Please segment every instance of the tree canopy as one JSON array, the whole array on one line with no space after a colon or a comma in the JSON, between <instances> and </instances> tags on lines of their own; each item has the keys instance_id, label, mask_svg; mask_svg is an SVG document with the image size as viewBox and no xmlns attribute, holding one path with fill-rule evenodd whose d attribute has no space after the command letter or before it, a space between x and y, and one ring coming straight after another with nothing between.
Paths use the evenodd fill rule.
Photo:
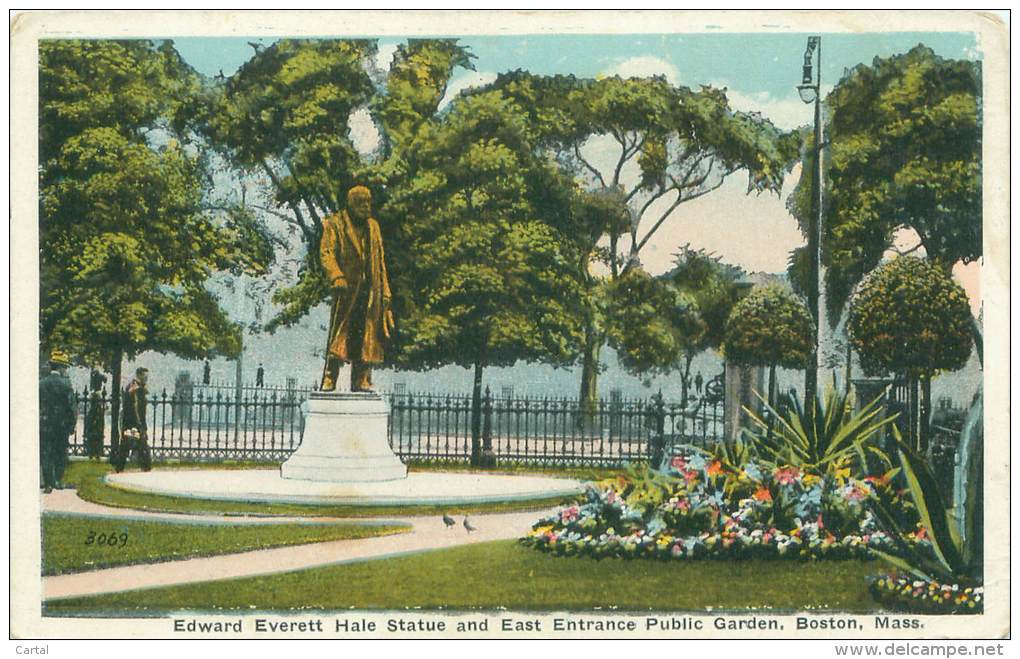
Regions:
<instances>
[{"instance_id":1,"label":"tree canopy","mask_svg":"<svg viewBox=\"0 0 1020 659\"><path fill-rule=\"evenodd\" d=\"M866 278L852 300L849 329L853 345L860 355L863 368L870 374L881 375L889 372L917 377L931 377L939 371L962 369L970 355L972 343L972 319L965 291L932 261L909 256L896 258L882 266Z\"/></svg>"},{"instance_id":2,"label":"tree canopy","mask_svg":"<svg viewBox=\"0 0 1020 659\"><path fill-rule=\"evenodd\" d=\"M689 367L694 356L706 350L720 347L727 318L740 295L739 281L744 272L703 251L684 246L676 256L674 269L658 277L652 277L640 268L632 269L610 284L606 325L610 343L618 352L622 365L634 374L656 371L668 372L683 366Z\"/></svg>"},{"instance_id":3,"label":"tree canopy","mask_svg":"<svg viewBox=\"0 0 1020 659\"><path fill-rule=\"evenodd\" d=\"M573 360L578 343L577 308L581 296L577 258L571 254L571 241L556 225L571 213L572 187L533 149L521 110L497 92L460 98L440 122L423 126L415 136L405 184L390 190L384 215L401 219L389 228L398 248L391 262L395 303L401 319L395 346L396 361L404 367L425 368L451 363L467 366L509 365L519 359L563 364Z\"/></svg>"},{"instance_id":4,"label":"tree canopy","mask_svg":"<svg viewBox=\"0 0 1020 659\"><path fill-rule=\"evenodd\" d=\"M855 67L839 82L827 98L828 118L826 129L827 155L825 162L823 262L827 269L825 286L830 321L836 323L856 283L879 264L899 228L914 229L927 256L947 271L958 261L969 262L982 255L981 156L981 75L979 62L940 58L921 44L908 52ZM794 214L803 225L809 211L812 172L806 170L789 203ZM804 253L796 254L790 271L799 282L803 273Z\"/></svg>"},{"instance_id":5,"label":"tree canopy","mask_svg":"<svg viewBox=\"0 0 1020 659\"><path fill-rule=\"evenodd\" d=\"M813 340L814 324L809 311L803 300L790 291L774 284L754 288L733 307L725 328L724 351L727 361L740 365L778 367L797 369L805 368L812 358L811 347Z\"/></svg>"},{"instance_id":6,"label":"tree canopy","mask_svg":"<svg viewBox=\"0 0 1020 659\"><path fill-rule=\"evenodd\" d=\"M240 208L213 211L208 201L207 162L194 142L193 121L201 115L202 87L199 77L182 62L170 43L60 40L40 43L40 112L43 119L40 146L41 337L44 345L58 345L85 363L110 367L123 354L132 355L145 350L171 351L184 356L239 353L241 346L240 329L230 321L204 283L216 271L263 273L273 254L257 222Z\"/></svg>"}]
</instances>

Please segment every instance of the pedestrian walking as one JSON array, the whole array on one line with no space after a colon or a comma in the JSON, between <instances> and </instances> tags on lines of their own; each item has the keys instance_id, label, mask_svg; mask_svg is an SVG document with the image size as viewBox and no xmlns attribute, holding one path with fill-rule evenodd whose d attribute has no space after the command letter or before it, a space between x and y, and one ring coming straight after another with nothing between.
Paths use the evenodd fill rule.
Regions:
<instances>
[{"instance_id":1,"label":"pedestrian walking","mask_svg":"<svg viewBox=\"0 0 1020 659\"><path fill-rule=\"evenodd\" d=\"M54 350L49 358L49 373L39 381L40 429L40 463L42 487L48 493L55 489L63 489L62 478L67 465L68 437L73 432L76 419L76 403L73 388L67 375L67 370L70 365L68 357L62 351Z\"/></svg>"},{"instance_id":2,"label":"pedestrian walking","mask_svg":"<svg viewBox=\"0 0 1020 659\"><path fill-rule=\"evenodd\" d=\"M256 373L256 387L260 388L264 387L264 378L265 372L262 363L259 363Z\"/></svg>"}]
</instances>

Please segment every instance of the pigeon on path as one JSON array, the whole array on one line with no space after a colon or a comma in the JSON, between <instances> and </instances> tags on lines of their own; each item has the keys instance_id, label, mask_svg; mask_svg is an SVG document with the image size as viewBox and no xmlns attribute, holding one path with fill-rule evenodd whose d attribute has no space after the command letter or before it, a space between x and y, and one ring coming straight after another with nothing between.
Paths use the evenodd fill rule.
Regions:
<instances>
[{"instance_id":1,"label":"pigeon on path","mask_svg":"<svg viewBox=\"0 0 1020 659\"><path fill-rule=\"evenodd\" d=\"M469 534L472 532L477 530L469 521L466 515L463 522L464 529L465 528Z\"/></svg>"},{"instance_id":2,"label":"pigeon on path","mask_svg":"<svg viewBox=\"0 0 1020 659\"><path fill-rule=\"evenodd\" d=\"M448 514L444 513L442 519L447 528L451 528L456 524L455 519L449 516Z\"/></svg>"}]
</instances>

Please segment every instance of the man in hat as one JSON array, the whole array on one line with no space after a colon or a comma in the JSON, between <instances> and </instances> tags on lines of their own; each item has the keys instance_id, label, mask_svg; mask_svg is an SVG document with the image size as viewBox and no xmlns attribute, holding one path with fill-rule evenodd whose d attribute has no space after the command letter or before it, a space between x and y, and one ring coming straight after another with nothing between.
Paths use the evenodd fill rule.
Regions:
<instances>
[{"instance_id":1,"label":"man in hat","mask_svg":"<svg viewBox=\"0 0 1020 659\"><path fill-rule=\"evenodd\" d=\"M345 362L351 363L351 391L372 391L371 365L383 362L383 343L390 338L394 323L391 307L391 293L384 258L382 238L377 220L371 217L371 194L367 187L355 186L347 194L347 209L324 220L320 252L320 259L333 293L333 300L328 339L326 360L321 387L323 391L335 390L340 365Z\"/></svg>"},{"instance_id":2,"label":"man in hat","mask_svg":"<svg viewBox=\"0 0 1020 659\"><path fill-rule=\"evenodd\" d=\"M41 478L44 491L48 493L55 489L63 489L62 479L67 463L68 437L73 431L76 420L76 405L75 396L67 372L70 362L68 358L62 351L53 350L49 362L49 373L40 380L39 390L40 418L40 456Z\"/></svg>"},{"instance_id":3,"label":"man in hat","mask_svg":"<svg viewBox=\"0 0 1020 659\"><path fill-rule=\"evenodd\" d=\"M151 471L151 455L147 440L147 426L146 422L148 369L141 367L136 369L135 376L125 389L122 398L122 434L117 453L114 457L113 464L117 472L123 471L130 453L134 451L143 471Z\"/></svg>"}]
</instances>

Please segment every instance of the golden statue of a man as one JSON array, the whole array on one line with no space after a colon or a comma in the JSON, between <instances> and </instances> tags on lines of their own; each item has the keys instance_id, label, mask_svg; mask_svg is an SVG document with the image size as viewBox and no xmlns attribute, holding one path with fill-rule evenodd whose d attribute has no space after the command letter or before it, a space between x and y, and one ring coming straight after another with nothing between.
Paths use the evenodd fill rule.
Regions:
<instances>
[{"instance_id":1,"label":"golden statue of a man","mask_svg":"<svg viewBox=\"0 0 1020 659\"><path fill-rule=\"evenodd\" d=\"M347 193L347 209L323 220L323 234L320 246L320 260L332 289L332 307L325 364L321 387L324 392L335 389L341 363L351 363L351 391L372 391L371 365L383 362L383 344L390 337L394 324L391 308L391 294L384 257L383 244L378 223L371 215L371 192L367 187L355 186Z\"/></svg>"}]
</instances>

